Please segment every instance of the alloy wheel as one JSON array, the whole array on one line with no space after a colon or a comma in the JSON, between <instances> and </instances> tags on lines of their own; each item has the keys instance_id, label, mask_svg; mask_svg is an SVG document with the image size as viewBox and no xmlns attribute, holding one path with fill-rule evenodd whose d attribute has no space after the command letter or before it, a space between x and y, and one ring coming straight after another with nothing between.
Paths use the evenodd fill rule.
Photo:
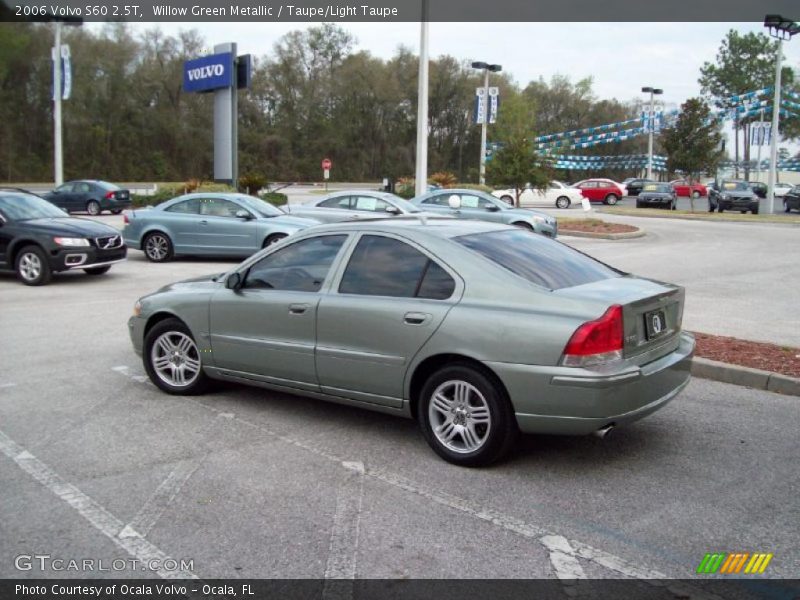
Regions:
<instances>
[{"instance_id":1,"label":"alloy wheel","mask_svg":"<svg viewBox=\"0 0 800 600\"><path fill-rule=\"evenodd\" d=\"M27 281L34 281L40 276L42 269L42 263L40 258L34 253L30 252L26 252L19 258L19 274Z\"/></svg>"},{"instance_id":2,"label":"alloy wheel","mask_svg":"<svg viewBox=\"0 0 800 600\"><path fill-rule=\"evenodd\" d=\"M169 242L164 236L157 234L148 237L146 244L145 250L149 258L154 261L163 261L168 255Z\"/></svg>"},{"instance_id":3,"label":"alloy wheel","mask_svg":"<svg viewBox=\"0 0 800 600\"><path fill-rule=\"evenodd\" d=\"M151 363L156 374L163 382L175 387L186 387L192 384L198 377L201 371L201 363L198 350L193 340L186 334L176 331L168 331L159 336L152 345L150 356Z\"/></svg>"},{"instance_id":4,"label":"alloy wheel","mask_svg":"<svg viewBox=\"0 0 800 600\"><path fill-rule=\"evenodd\" d=\"M451 380L443 383L434 390L427 410L431 428L438 442L451 451L462 454L475 452L483 446L489 437L491 429L491 415L487 401L479 389L464 380Z\"/></svg>"}]
</instances>

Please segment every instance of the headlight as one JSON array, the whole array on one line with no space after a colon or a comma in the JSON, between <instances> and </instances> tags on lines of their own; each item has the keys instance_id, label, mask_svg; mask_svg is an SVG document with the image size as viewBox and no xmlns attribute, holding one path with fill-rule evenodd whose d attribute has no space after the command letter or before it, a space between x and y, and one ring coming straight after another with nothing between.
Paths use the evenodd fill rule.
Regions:
<instances>
[{"instance_id":1,"label":"headlight","mask_svg":"<svg viewBox=\"0 0 800 600\"><path fill-rule=\"evenodd\" d=\"M133 310L133 314L136 318L137 317L141 316L142 309L142 305L140 301L138 300L137 300L134 305Z\"/></svg>"},{"instance_id":2,"label":"headlight","mask_svg":"<svg viewBox=\"0 0 800 600\"><path fill-rule=\"evenodd\" d=\"M721 194L720 197L721 200L726 200L726 201L730 199L730 196L726 194Z\"/></svg>"},{"instance_id":3,"label":"headlight","mask_svg":"<svg viewBox=\"0 0 800 600\"><path fill-rule=\"evenodd\" d=\"M90 245L88 240L84 238L76 238L54 237L55 243L62 246L71 247L87 247Z\"/></svg>"},{"instance_id":4,"label":"headlight","mask_svg":"<svg viewBox=\"0 0 800 600\"><path fill-rule=\"evenodd\" d=\"M541 224L546 223L546 219L542 217L538 216L532 216L531 219L532 220L536 223Z\"/></svg>"}]
</instances>

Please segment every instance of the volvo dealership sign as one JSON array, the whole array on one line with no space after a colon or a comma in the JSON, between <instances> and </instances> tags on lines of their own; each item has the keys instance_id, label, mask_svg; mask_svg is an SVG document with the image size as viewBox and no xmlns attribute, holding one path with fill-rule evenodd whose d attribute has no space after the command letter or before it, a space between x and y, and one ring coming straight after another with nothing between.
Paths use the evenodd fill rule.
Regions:
<instances>
[{"instance_id":1,"label":"volvo dealership sign","mask_svg":"<svg viewBox=\"0 0 800 600\"><path fill-rule=\"evenodd\" d=\"M186 92L202 92L231 87L235 80L236 74L234 67L234 55L228 52L211 55L184 62L183 79L183 87Z\"/></svg>"}]
</instances>

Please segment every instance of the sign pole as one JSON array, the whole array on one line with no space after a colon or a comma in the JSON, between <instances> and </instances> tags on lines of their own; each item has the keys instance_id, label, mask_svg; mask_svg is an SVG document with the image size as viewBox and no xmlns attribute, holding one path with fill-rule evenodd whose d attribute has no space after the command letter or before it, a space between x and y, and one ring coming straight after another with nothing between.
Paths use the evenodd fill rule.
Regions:
<instances>
[{"instance_id":1,"label":"sign pole","mask_svg":"<svg viewBox=\"0 0 800 600\"><path fill-rule=\"evenodd\" d=\"M416 152L415 195L419 196L426 192L427 188L428 153L428 85L429 70L428 57L428 40L429 34L428 13L428 0L421 0L420 47L418 78L417 138Z\"/></svg>"},{"instance_id":2,"label":"sign pole","mask_svg":"<svg viewBox=\"0 0 800 600\"><path fill-rule=\"evenodd\" d=\"M489 72L488 68L484 70L485 75L484 78L483 111L483 117L481 133L481 151L479 167L479 183L485 186L486 155L487 135L487 129L489 114L489 109L488 105L489 99Z\"/></svg>"},{"instance_id":3,"label":"sign pole","mask_svg":"<svg viewBox=\"0 0 800 600\"><path fill-rule=\"evenodd\" d=\"M772 214L774 210L774 189L777 178L777 147L779 131L779 120L781 101L782 40L779 39L776 54L776 68L774 90L772 122L771 129L770 160L768 179L768 188L766 202L766 214Z\"/></svg>"},{"instance_id":4,"label":"sign pole","mask_svg":"<svg viewBox=\"0 0 800 600\"><path fill-rule=\"evenodd\" d=\"M55 186L58 187L63 183L63 164L62 141L62 68L61 45L62 23L56 20L55 25L55 44L52 51L53 67L53 94L54 108L53 112L54 124L54 172Z\"/></svg>"}]
</instances>

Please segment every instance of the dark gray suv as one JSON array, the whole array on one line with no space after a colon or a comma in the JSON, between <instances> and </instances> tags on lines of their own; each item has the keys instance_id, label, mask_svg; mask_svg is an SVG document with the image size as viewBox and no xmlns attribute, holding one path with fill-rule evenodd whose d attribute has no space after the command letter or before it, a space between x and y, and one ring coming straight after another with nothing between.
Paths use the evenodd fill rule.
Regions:
<instances>
[{"instance_id":1,"label":"dark gray suv","mask_svg":"<svg viewBox=\"0 0 800 600\"><path fill-rule=\"evenodd\" d=\"M759 210L759 197L753 190L749 183L745 181L729 180L713 184L708 188L709 212L714 212L715 208L720 213L725 210L738 211L745 213L749 211L753 214L758 214Z\"/></svg>"}]
</instances>

